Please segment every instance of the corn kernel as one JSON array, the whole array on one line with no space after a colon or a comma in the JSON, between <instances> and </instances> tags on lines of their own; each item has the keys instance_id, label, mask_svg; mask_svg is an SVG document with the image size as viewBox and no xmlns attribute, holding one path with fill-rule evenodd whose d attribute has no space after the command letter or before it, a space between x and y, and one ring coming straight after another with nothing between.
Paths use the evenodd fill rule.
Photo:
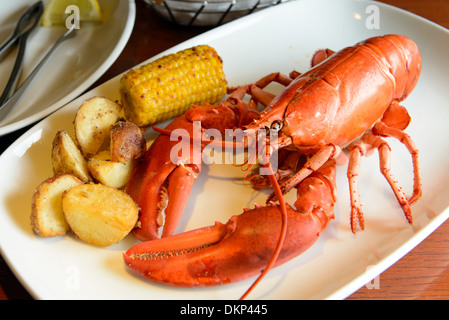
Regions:
<instances>
[{"instance_id":1,"label":"corn kernel","mask_svg":"<svg viewBox=\"0 0 449 320\"><path fill-rule=\"evenodd\" d=\"M227 89L227 83L223 70L222 60L214 49L206 45L201 45L162 57L137 69L130 70L120 79L122 102L127 120L133 122L139 126L144 127L182 114L194 104L215 103L221 100Z\"/></svg>"}]
</instances>

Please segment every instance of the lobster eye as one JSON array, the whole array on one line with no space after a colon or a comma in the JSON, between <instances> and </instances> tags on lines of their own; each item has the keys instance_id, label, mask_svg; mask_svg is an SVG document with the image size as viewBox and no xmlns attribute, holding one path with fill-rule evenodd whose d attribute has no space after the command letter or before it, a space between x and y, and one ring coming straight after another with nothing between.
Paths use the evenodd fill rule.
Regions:
<instances>
[{"instance_id":1,"label":"lobster eye","mask_svg":"<svg viewBox=\"0 0 449 320\"><path fill-rule=\"evenodd\" d=\"M271 125L271 130L275 131L276 132L277 132L282 129L283 125L282 121L278 120L275 120Z\"/></svg>"}]
</instances>

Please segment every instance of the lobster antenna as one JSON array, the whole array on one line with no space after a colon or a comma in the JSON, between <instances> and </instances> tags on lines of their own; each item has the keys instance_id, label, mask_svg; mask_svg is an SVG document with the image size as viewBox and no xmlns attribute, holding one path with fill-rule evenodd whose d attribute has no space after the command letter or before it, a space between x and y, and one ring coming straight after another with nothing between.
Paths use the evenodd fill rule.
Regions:
<instances>
[{"instance_id":1,"label":"lobster antenna","mask_svg":"<svg viewBox=\"0 0 449 320\"><path fill-rule=\"evenodd\" d=\"M282 224L281 229L281 233L274 253L270 261L266 267L255 281L250 287L242 296L239 300L244 300L248 295L262 279L269 272L276 261L278 257L284 241L286 235L287 227L287 209L286 204L284 200L283 195L277 180L276 179L270 162L268 162L268 168L270 172L268 176L272 185L273 185L274 191L279 200L281 212Z\"/></svg>"},{"instance_id":2,"label":"lobster antenna","mask_svg":"<svg viewBox=\"0 0 449 320\"><path fill-rule=\"evenodd\" d=\"M243 146L244 147L245 145L239 142L230 141L222 140L212 140L201 138L200 144L210 144L215 146L230 147L235 149ZM170 130L158 127L154 125L152 127L154 131L158 132L162 134L170 136L173 132L175 130ZM184 138L190 139L191 143L195 142L195 139L189 135L183 135L177 132L177 136L186 137Z\"/></svg>"},{"instance_id":3,"label":"lobster antenna","mask_svg":"<svg viewBox=\"0 0 449 320\"><path fill-rule=\"evenodd\" d=\"M257 176L256 174L250 175L252 168L255 166L257 157L259 154L257 150L254 150L254 152L250 153L249 152L245 161L245 164L248 164L248 166L246 170L245 169L246 172L243 178L244 180L249 181L254 177Z\"/></svg>"}]
</instances>

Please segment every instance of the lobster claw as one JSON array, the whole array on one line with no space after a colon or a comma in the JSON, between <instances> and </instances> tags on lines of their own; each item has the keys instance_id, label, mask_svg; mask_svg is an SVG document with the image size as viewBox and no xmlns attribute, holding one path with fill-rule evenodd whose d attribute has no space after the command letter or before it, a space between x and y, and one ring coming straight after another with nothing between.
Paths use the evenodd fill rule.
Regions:
<instances>
[{"instance_id":1,"label":"lobster claw","mask_svg":"<svg viewBox=\"0 0 449 320\"><path fill-rule=\"evenodd\" d=\"M194 182L201 170L203 142L202 137L203 129L214 128L223 134L225 130L238 127L249 122L258 115L256 111L252 110L240 100L246 92L246 87L241 87L231 94L228 100L218 105L205 104L188 110L184 115L176 118L164 129L154 128L163 133L154 142L145 154L143 162L136 168L129 182L126 190L140 207L140 212L138 224L133 233L138 239L143 241L156 239L172 235L175 230L188 199ZM180 140L171 138L173 133L177 133ZM163 211L165 211L165 222L163 223ZM158 231L163 226L162 234Z\"/></svg>"},{"instance_id":2,"label":"lobster claw","mask_svg":"<svg viewBox=\"0 0 449 320\"><path fill-rule=\"evenodd\" d=\"M193 184L201 169L201 161L194 165L190 159L186 159L185 164L179 160L171 159L171 151L173 146L178 143L183 143L178 141L171 141L170 136L164 135L160 135L146 152L143 162L138 165L133 174L127 186L127 192L140 207L140 211L139 220L137 226L133 229L133 233L139 240L144 241L171 235L175 230L185 205L188 200ZM179 117L167 126L167 129L174 128L182 128L188 131L192 131L192 123L184 119L184 117ZM159 230L163 225L163 230L161 234ZM165 211L165 222L163 214ZM190 141L187 141L190 147Z\"/></svg>"},{"instance_id":3,"label":"lobster claw","mask_svg":"<svg viewBox=\"0 0 449 320\"><path fill-rule=\"evenodd\" d=\"M266 267L274 253L275 247L280 236L282 222L280 206L274 204L266 207L258 206L233 217L225 224L217 222L214 226L205 227L158 240L143 242L132 247L123 254L124 261L129 268L153 281L168 285L186 287L210 286L239 281L257 275ZM306 250L314 243L333 217L335 182L335 163L332 161L298 184L298 197L294 207L287 204L287 231L284 243L274 266L277 266L294 258Z\"/></svg>"}]
</instances>

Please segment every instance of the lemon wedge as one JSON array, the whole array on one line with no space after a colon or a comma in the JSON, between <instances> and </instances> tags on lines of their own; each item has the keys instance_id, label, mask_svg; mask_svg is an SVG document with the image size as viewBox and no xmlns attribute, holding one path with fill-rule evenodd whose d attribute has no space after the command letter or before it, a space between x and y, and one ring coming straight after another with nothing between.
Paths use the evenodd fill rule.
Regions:
<instances>
[{"instance_id":1,"label":"lemon wedge","mask_svg":"<svg viewBox=\"0 0 449 320\"><path fill-rule=\"evenodd\" d=\"M41 24L46 27L58 25L65 25L67 19L71 13L65 13L67 7L72 5L76 6L79 10L79 22L101 22L102 16L100 6L97 0L50 0L45 7L41 20Z\"/></svg>"}]
</instances>

